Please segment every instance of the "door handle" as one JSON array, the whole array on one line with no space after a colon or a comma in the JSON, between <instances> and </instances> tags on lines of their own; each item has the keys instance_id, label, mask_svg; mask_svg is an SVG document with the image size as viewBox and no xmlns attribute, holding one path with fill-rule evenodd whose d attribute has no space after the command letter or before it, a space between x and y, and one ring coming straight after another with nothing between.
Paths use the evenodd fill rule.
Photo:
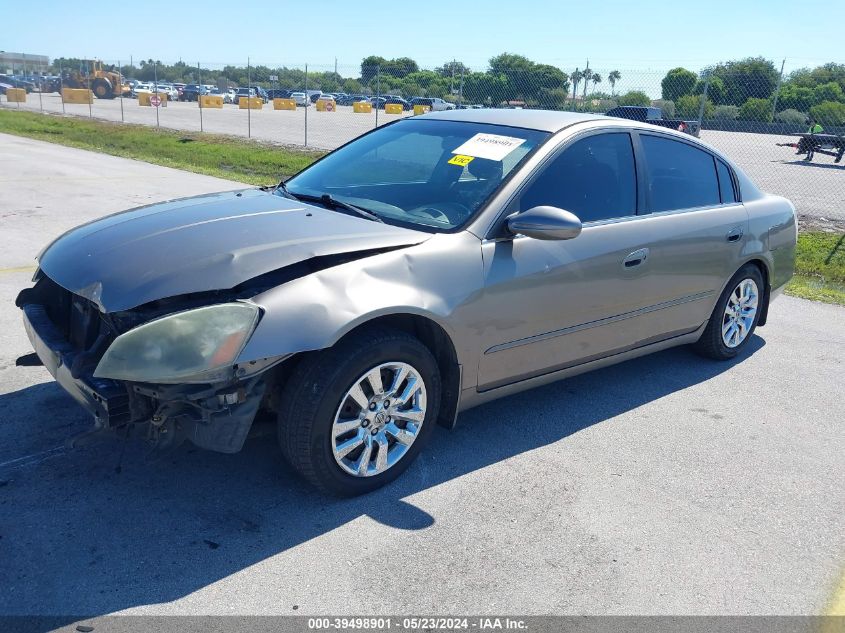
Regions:
<instances>
[{"instance_id":1,"label":"door handle","mask_svg":"<svg viewBox=\"0 0 845 633\"><path fill-rule=\"evenodd\" d=\"M644 248L633 252L624 258L623 265L626 268L631 268L640 265L645 262L649 253L649 248Z\"/></svg>"},{"instance_id":2,"label":"door handle","mask_svg":"<svg viewBox=\"0 0 845 633\"><path fill-rule=\"evenodd\" d=\"M730 230L726 236L726 240L729 242L735 242L739 241L742 237L744 233L742 227L735 227Z\"/></svg>"}]
</instances>

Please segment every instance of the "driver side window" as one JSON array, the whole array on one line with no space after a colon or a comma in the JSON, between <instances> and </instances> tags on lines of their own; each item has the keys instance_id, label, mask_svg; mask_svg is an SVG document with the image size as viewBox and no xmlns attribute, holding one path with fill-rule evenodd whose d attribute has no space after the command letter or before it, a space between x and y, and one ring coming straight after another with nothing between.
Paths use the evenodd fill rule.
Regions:
<instances>
[{"instance_id":1,"label":"driver side window","mask_svg":"<svg viewBox=\"0 0 845 633\"><path fill-rule=\"evenodd\" d=\"M551 206L570 211L586 222L636 215L637 195L636 172L632 142L629 134L616 132L591 135L575 142L554 158L529 185L520 196L519 210L524 211L536 206Z\"/></svg>"}]
</instances>

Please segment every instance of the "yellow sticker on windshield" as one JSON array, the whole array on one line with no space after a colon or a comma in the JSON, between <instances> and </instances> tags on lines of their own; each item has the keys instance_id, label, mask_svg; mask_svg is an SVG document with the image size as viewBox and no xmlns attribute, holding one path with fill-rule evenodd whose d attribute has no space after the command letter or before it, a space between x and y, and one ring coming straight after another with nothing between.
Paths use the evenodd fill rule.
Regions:
<instances>
[{"instance_id":1,"label":"yellow sticker on windshield","mask_svg":"<svg viewBox=\"0 0 845 633\"><path fill-rule=\"evenodd\" d=\"M458 154L452 157L447 163L463 167L470 163L475 158L471 156L462 155Z\"/></svg>"}]
</instances>

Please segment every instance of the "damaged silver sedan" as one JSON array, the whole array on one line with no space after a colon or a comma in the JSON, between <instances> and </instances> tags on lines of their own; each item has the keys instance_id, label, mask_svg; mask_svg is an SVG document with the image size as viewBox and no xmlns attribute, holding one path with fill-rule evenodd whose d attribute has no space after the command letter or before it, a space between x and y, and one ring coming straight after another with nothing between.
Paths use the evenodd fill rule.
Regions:
<instances>
[{"instance_id":1,"label":"damaged silver sedan","mask_svg":"<svg viewBox=\"0 0 845 633\"><path fill-rule=\"evenodd\" d=\"M186 198L122 212L76 228L54 241L41 254L33 285L17 298L34 352L62 387L94 415L96 429L142 429L156 444L170 446L186 439L203 448L230 453L240 450L259 412L275 416L282 453L304 478L324 490L343 495L361 494L386 484L408 467L438 424L452 428L459 411L508 394L675 345L691 344L705 356L726 360L740 353L767 317L770 302L792 275L796 238L795 209L786 199L762 193L730 160L694 138L636 122L584 114L506 110L465 110L429 114L385 125L336 150L279 186Z\"/></svg>"}]
</instances>

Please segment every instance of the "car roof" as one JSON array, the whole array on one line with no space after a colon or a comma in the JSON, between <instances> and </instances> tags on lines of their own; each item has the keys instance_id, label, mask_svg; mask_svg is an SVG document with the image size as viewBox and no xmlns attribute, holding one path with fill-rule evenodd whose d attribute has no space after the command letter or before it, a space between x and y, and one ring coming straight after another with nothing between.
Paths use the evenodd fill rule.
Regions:
<instances>
[{"instance_id":1,"label":"car roof","mask_svg":"<svg viewBox=\"0 0 845 633\"><path fill-rule=\"evenodd\" d=\"M432 119L478 123L534 129L553 133L574 124L599 119L607 119L602 115L545 110L519 109L495 109L473 110L460 109L428 113L421 116L428 119Z\"/></svg>"}]
</instances>

